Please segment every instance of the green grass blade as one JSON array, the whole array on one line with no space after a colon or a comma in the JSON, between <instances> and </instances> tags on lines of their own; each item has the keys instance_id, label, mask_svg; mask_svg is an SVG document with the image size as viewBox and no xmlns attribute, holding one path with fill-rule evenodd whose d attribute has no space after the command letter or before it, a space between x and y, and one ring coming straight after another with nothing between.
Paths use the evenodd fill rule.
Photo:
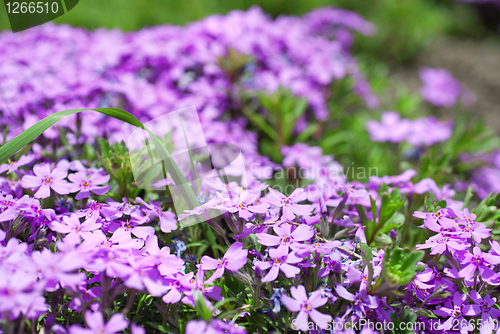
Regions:
<instances>
[{"instance_id":1,"label":"green grass blade","mask_svg":"<svg viewBox=\"0 0 500 334\"><path fill-rule=\"evenodd\" d=\"M50 115L41 120L11 140L0 147L0 163L2 163L44 132L46 130L64 117L84 111L91 110L99 112L137 127L143 129L148 132L166 167L187 204L194 208L199 205L195 195L192 190L188 185L187 181L177 166L171 158L169 153L158 138L150 131L133 115L123 110L115 108L93 108L91 109L76 109L60 111Z\"/></svg>"}]
</instances>

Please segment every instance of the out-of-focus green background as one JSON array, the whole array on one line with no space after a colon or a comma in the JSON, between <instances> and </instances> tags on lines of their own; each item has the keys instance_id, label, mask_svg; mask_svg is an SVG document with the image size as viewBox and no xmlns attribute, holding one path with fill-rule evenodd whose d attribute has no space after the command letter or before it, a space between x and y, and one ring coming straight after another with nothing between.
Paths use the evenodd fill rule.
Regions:
<instances>
[{"instance_id":1,"label":"out-of-focus green background","mask_svg":"<svg viewBox=\"0 0 500 334\"><path fill-rule=\"evenodd\" d=\"M355 51L365 52L381 60L400 62L410 62L416 54L435 39L443 35L459 36L463 38L484 38L492 33L481 22L481 11L486 11L466 3L458 3L452 0L309 0L261 0L257 1L243 0L109 0L80 0L79 4L70 12L55 20L56 23L64 23L94 29L101 27L112 28L120 28L124 30L137 30L143 27L167 23L174 24L184 24L188 22L195 21L212 14L223 14L235 9L247 9L255 5L260 6L266 12L273 16L284 14L300 15L318 7L332 5L356 11L377 26L378 33L373 37L357 37ZM10 29L4 6L0 8L0 29Z\"/></svg>"}]
</instances>

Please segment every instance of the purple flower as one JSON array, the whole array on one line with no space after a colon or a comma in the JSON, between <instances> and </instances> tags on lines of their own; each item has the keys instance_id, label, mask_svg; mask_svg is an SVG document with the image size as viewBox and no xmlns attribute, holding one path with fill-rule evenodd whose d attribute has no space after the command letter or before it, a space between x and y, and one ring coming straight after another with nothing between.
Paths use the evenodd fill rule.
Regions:
<instances>
[{"instance_id":1,"label":"purple flower","mask_svg":"<svg viewBox=\"0 0 500 334\"><path fill-rule=\"evenodd\" d=\"M204 320L192 320L187 323L186 327L185 334L219 334L223 333L232 334L247 334L246 330L232 322L225 322L221 320L217 319L211 319L209 323Z\"/></svg>"},{"instance_id":2,"label":"purple flower","mask_svg":"<svg viewBox=\"0 0 500 334\"><path fill-rule=\"evenodd\" d=\"M307 195L303 188L298 188L292 192L292 194L288 197L277 191L269 187L269 193L264 199L270 204L277 207L281 207L283 211L282 216L283 221L293 221L296 215L301 216L308 216L312 210L312 205L300 205L295 203L303 201L307 199Z\"/></svg>"},{"instance_id":3,"label":"purple flower","mask_svg":"<svg viewBox=\"0 0 500 334\"><path fill-rule=\"evenodd\" d=\"M78 200L90 197L90 191L99 196L104 194L109 191L111 185L105 186L99 186L109 181L110 177L109 175L101 173L97 173L93 174L88 178L86 174L82 172L79 172L74 174L70 174L68 177L72 184L72 192L79 192L74 198Z\"/></svg>"},{"instance_id":4,"label":"purple flower","mask_svg":"<svg viewBox=\"0 0 500 334\"><path fill-rule=\"evenodd\" d=\"M299 312L296 318L292 323L294 329L299 329L305 331L309 330L308 319L310 317L319 329L326 329L332 320L331 316L319 312L315 309L324 305L328 301L328 297L323 297L321 291L314 291L308 299L305 287L300 284L297 288L291 287L290 291L293 298L286 295L281 296L286 307L293 312Z\"/></svg>"},{"instance_id":5,"label":"purple flower","mask_svg":"<svg viewBox=\"0 0 500 334\"><path fill-rule=\"evenodd\" d=\"M201 260L201 268L204 270L215 270L212 276L205 283L211 283L215 281L215 279L222 277L225 269L235 272L243 267L247 263L248 250L243 248L243 244L240 242L236 242L229 247L223 258L217 260L207 256L203 256Z\"/></svg>"},{"instance_id":6,"label":"purple flower","mask_svg":"<svg viewBox=\"0 0 500 334\"><path fill-rule=\"evenodd\" d=\"M483 299L478 292L473 290L470 294L471 299L476 303L473 305L468 305L464 306L463 310L463 314L467 316L476 316L481 315L481 319L482 323L480 329L480 334L491 334L494 328L496 330L497 321L500 316L500 311L496 308L494 306L496 302L496 298L490 298L490 294L486 294Z\"/></svg>"},{"instance_id":7,"label":"purple flower","mask_svg":"<svg viewBox=\"0 0 500 334\"><path fill-rule=\"evenodd\" d=\"M114 334L123 330L128 327L129 321L125 319L124 315L120 313L115 313L105 325L104 320L102 313L98 311L94 312L87 310L85 313L85 322L89 328L85 329L77 325L71 326L68 334L91 334L95 333L110 334Z\"/></svg>"},{"instance_id":8,"label":"purple flower","mask_svg":"<svg viewBox=\"0 0 500 334\"><path fill-rule=\"evenodd\" d=\"M300 269L292 265L291 265L302 261L302 258L297 257L294 253L288 253L286 248L282 247L277 249L269 249L269 255L272 261L259 261L255 262L255 265L258 269L263 270L270 269L268 273L262 278L262 282L270 282L275 280L278 276L280 270L284 273L286 277L291 278L295 276L300 273Z\"/></svg>"},{"instance_id":9,"label":"purple flower","mask_svg":"<svg viewBox=\"0 0 500 334\"><path fill-rule=\"evenodd\" d=\"M146 209L143 209L144 213L150 216L151 219L158 217L160 222L160 228L164 233L168 233L172 231L177 229L177 222L175 218L175 214L171 211L167 211L163 212L161 209L161 204L158 202L151 202L151 199L149 204L139 197L135 199L140 203L146 207Z\"/></svg>"},{"instance_id":10,"label":"purple flower","mask_svg":"<svg viewBox=\"0 0 500 334\"><path fill-rule=\"evenodd\" d=\"M381 115L381 121L380 123L374 120L369 120L366 124L366 128L370 135L370 139L377 142L389 142L398 143L407 139L408 133L411 129L411 122L406 119L401 119L399 113L395 111L388 111Z\"/></svg>"},{"instance_id":11,"label":"purple flower","mask_svg":"<svg viewBox=\"0 0 500 334\"><path fill-rule=\"evenodd\" d=\"M297 143L292 146L282 146L281 152L284 157L282 165L286 167L293 167L296 163L298 167L303 168L308 168L320 165L323 154L323 150L319 147L311 147L307 144L301 143Z\"/></svg>"},{"instance_id":12,"label":"purple flower","mask_svg":"<svg viewBox=\"0 0 500 334\"><path fill-rule=\"evenodd\" d=\"M258 194L254 194L247 191L243 191L239 196L239 200L235 203L228 207L227 206L227 211L234 213L238 211L239 218L243 219L248 220L254 216L254 214L258 213L263 214L267 212L269 207L268 203L260 203L256 204L258 198Z\"/></svg>"},{"instance_id":13,"label":"purple flower","mask_svg":"<svg viewBox=\"0 0 500 334\"><path fill-rule=\"evenodd\" d=\"M473 250L473 254L468 252L464 255L465 259L462 261L462 265L463 269L459 273L460 277L463 277L467 280L471 280L475 272L478 270L483 280L487 280L495 276L495 272L487 265L492 264L500 264L500 258L487 253L483 253L477 245Z\"/></svg>"},{"instance_id":14,"label":"purple flower","mask_svg":"<svg viewBox=\"0 0 500 334\"><path fill-rule=\"evenodd\" d=\"M461 251L467 249L468 245L467 243L463 243L461 239L457 239L445 234L440 233L428 239L424 244L420 244L416 246L416 249L422 249L431 248L431 255L442 254L447 250L452 253L457 250Z\"/></svg>"},{"instance_id":15,"label":"purple flower","mask_svg":"<svg viewBox=\"0 0 500 334\"><path fill-rule=\"evenodd\" d=\"M290 247L295 250L298 250L300 247L300 242L304 241L309 240L313 237L315 233L315 229L307 225L300 225L292 231L292 224L284 223L280 225L274 225L273 229L277 236L271 235L265 232L257 234L258 240L259 243L266 246L278 246L279 249L284 248L286 253L288 253Z\"/></svg>"},{"instance_id":16,"label":"purple flower","mask_svg":"<svg viewBox=\"0 0 500 334\"><path fill-rule=\"evenodd\" d=\"M460 82L453 77L449 71L439 68L422 67L419 74L423 84L421 90L421 94L424 99L436 106L450 107L454 106L461 95L467 98L467 96L472 94L466 91L465 91Z\"/></svg>"},{"instance_id":17,"label":"purple flower","mask_svg":"<svg viewBox=\"0 0 500 334\"><path fill-rule=\"evenodd\" d=\"M81 223L79 217L75 214L71 214L71 216L64 216L63 218L64 224L57 221L54 221L49 224L49 226L52 230L60 233L67 234L71 237L70 235L74 234L80 236L87 232L96 230L101 227L101 223L96 223L96 218L90 218Z\"/></svg>"},{"instance_id":18,"label":"purple flower","mask_svg":"<svg viewBox=\"0 0 500 334\"><path fill-rule=\"evenodd\" d=\"M458 323L459 329L462 334L468 333L472 329L468 322L463 318L463 312L462 312L466 298L466 295L462 295L460 292L456 291L453 296L452 302L448 301L444 302L444 307L438 306L434 312L436 315L449 318L443 323L439 325L439 329L449 330Z\"/></svg>"},{"instance_id":19,"label":"purple flower","mask_svg":"<svg viewBox=\"0 0 500 334\"><path fill-rule=\"evenodd\" d=\"M33 166L33 171L35 175L25 175L22 179L22 186L25 188L36 188L38 189L34 196L37 198L46 198L50 196L50 189L52 188L57 194L68 194L70 191L70 187L67 181L63 180L67 175L67 172L61 169L56 168L51 172L49 164L42 164Z\"/></svg>"}]
</instances>

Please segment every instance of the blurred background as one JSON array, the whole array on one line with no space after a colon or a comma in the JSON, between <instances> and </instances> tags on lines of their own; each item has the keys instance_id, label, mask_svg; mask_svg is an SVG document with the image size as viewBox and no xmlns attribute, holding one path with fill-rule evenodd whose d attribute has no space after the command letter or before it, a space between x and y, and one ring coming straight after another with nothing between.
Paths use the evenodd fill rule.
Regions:
<instances>
[{"instance_id":1,"label":"blurred background","mask_svg":"<svg viewBox=\"0 0 500 334\"><path fill-rule=\"evenodd\" d=\"M500 134L500 119L497 108L500 103L500 37L499 33L500 11L500 2L480 0L474 3L449 0L378 0L368 2L364 0L276 0L268 1L228 0L81 0L72 11L54 20L58 24L68 24L90 29L107 28L117 28L127 31L160 24L183 25L213 14L223 14L236 9L245 10L253 6L259 6L270 15L275 17L281 14L300 15L318 7L335 6L355 11L376 25L377 33L373 36L356 35L353 52L367 71L373 71L377 73L365 73L374 87L375 92L383 90L377 84L384 85L383 94L387 94L386 99L392 99L390 86L397 87L406 86L411 93L419 92L420 84L418 69L422 66L446 68L476 96L475 111L486 118L487 122ZM5 9L2 5L0 11L0 30L10 29ZM389 76L391 80L376 80ZM379 96L383 103L385 97Z\"/></svg>"}]
</instances>

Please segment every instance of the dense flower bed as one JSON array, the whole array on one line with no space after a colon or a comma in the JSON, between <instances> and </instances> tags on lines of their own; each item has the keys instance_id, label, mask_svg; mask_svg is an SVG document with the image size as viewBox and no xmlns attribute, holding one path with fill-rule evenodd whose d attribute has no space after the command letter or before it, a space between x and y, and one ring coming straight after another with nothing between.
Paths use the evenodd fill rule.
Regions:
<instances>
[{"instance_id":1,"label":"dense flower bed","mask_svg":"<svg viewBox=\"0 0 500 334\"><path fill-rule=\"evenodd\" d=\"M0 333L29 332L79 333L158 332L187 333L261 333L274 332L354 333L405 332L436 333L473 332L490 333L498 328L500 247L495 227L500 216L499 206L498 186L488 182L498 176L498 152L478 157L472 146L457 162L474 161L474 169L463 172L443 158L419 163L439 145L452 151L461 144L460 127L432 116L406 118L394 111L382 113L381 121L366 118L359 127L375 144L408 145L414 152L399 175L356 177L315 144L321 136L320 127L330 127L332 86L354 102L361 96L366 107L377 108L378 102L350 52L353 31L371 35L375 28L355 13L331 8L317 10L302 17L267 18L258 8L208 18L184 27L162 26L131 33L99 30L94 32L63 26L48 25L17 34L0 34L0 125L2 145L47 115L64 109L116 107L126 109L143 122L187 106L196 105L207 144L234 143L242 150L248 168L245 183L229 182L214 176L189 183L197 191L196 208L176 213L169 190L145 188L134 178L135 166L125 143L133 129L121 121L90 111L66 117L0 167ZM471 95L447 71L426 68L422 70L422 97L435 106L455 106L459 101L472 102ZM204 169L191 154L177 166L187 177ZM448 169L462 181L451 185L431 177ZM183 222L193 217L202 217L203 223L187 226ZM177 135L171 140L176 144L189 141ZM208 215L213 209L223 213L219 216ZM267 157L265 149L279 154ZM172 184L172 178L167 178L163 186Z\"/></svg>"}]
</instances>

